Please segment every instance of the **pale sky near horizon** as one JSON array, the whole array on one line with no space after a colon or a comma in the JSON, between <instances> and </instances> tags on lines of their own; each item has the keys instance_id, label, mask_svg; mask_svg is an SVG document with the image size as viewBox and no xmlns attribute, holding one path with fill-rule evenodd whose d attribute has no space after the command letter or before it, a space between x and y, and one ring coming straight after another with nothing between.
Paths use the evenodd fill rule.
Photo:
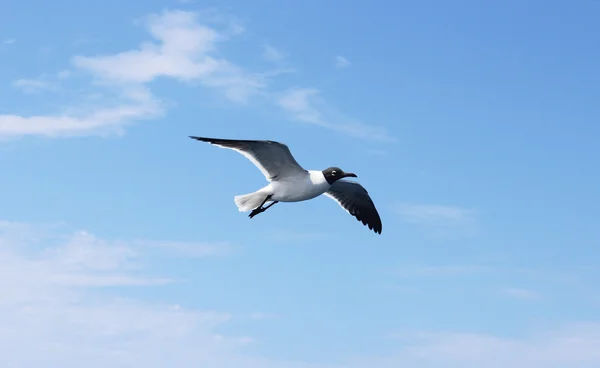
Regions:
<instances>
[{"instance_id":1,"label":"pale sky near horizon","mask_svg":"<svg viewBox=\"0 0 600 368\"><path fill-rule=\"evenodd\" d=\"M600 366L600 189L600 103L600 1L422 1L418 2L268 1L81 2L36 0L4 3L0 12L0 366L26 368L82 367L333 368L591 368ZM191 135L284 141L307 170L337 166L356 173L373 198L383 220L383 234L375 234L326 197L298 204L278 204L251 220L236 209L232 196L251 192L267 184L259 170L239 154L187 138Z\"/></svg>"}]
</instances>

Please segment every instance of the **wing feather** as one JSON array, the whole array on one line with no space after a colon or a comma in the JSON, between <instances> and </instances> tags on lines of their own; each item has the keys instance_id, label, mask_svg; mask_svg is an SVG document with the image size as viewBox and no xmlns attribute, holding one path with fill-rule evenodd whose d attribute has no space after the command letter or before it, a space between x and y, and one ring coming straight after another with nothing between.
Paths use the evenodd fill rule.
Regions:
<instances>
[{"instance_id":1,"label":"wing feather","mask_svg":"<svg viewBox=\"0 0 600 368\"><path fill-rule=\"evenodd\" d=\"M324 194L334 200L351 215L375 232L381 234L382 228L382 224L381 219L375 206L366 189L360 184L356 182L343 180L338 180Z\"/></svg>"},{"instance_id":2,"label":"wing feather","mask_svg":"<svg viewBox=\"0 0 600 368\"><path fill-rule=\"evenodd\" d=\"M241 154L251 161L257 168L259 168L268 181L275 181L282 178L300 175L307 174L306 170L300 166L291 153L287 145L275 141L265 140L240 140L224 139L190 136L190 138L209 143L224 148L231 149Z\"/></svg>"}]
</instances>

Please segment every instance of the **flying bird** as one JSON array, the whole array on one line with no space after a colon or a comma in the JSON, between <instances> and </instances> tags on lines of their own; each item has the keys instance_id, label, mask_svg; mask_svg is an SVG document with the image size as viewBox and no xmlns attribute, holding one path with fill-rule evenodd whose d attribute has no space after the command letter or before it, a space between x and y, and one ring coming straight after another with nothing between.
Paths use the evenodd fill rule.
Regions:
<instances>
[{"instance_id":1,"label":"flying bird","mask_svg":"<svg viewBox=\"0 0 600 368\"><path fill-rule=\"evenodd\" d=\"M193 139L236 151L244 156L260 169L269 184L253 193L234 196L234 201L240 212L246 212L252 210L248 217L252 218L258 214L263 212L278 202L297 202L312 199L322 194L326 195L334 200L351 215L375 232L381 235L382 227L382 222L375 206L366 189L357 182L343 179L350 177L358 177L353 173L345 172L338 167L330 167L324 170L307 170L300 166L291 153L287 145L272 140L242 140L224 139L189 136ZM270 201L270 205L263 206Z\"/></svg>"}]
</instances>

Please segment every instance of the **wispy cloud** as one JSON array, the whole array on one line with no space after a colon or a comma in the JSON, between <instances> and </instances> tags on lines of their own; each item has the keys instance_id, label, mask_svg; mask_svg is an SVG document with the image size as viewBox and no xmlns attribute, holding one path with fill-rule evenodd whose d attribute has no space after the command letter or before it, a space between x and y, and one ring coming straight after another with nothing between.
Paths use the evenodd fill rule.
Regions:
<instances>
[{"instance_id":1,"label":"wispy cloud","mask_svg":"<svg viewBox=\"0 0 600 368\"><path fill-rule=\"evenodd\" d=\"M569 325L556 329L513 338L484 334L441 331L394 334L403 341L393 352L383 356L347 356L332 364L320 364L316 362L280 361L248 354L242 349L257 340L249 334L224 334L219 327L250 319L258 323L279 315L253 311L241 311L240 315L187 307L178 301L179 293L153 294L152 299L141 297L146 293L130 293L132 288L168 288L178 280L156 272L152 261L160 263L164 258L179 254L179 246L169 247L167 242L105 240L86 231L64 232L64 225L40 226L0 220L0 286L2 293L0 300L0 366L47 367L49 362L60 367L141 367L156 368L168 366L189 367L201 365L217 368L241 367L258 368L310 368L427 367L436 368L481 367L500 368L559 367L590 368L600 365L600 325L596 323ZM201 295L202 291L194 286L193 292ZM148 252L148 245L159 253Z\"/></svg>"},{"instance_id":2,"label":"wispy cloud","mask_svg":"<svg viewBox=\"0 0 600 368\"><path fill-rule=\"evenodd\" d=\"M251 313L249 317L254 320L261 320L277 318L280 316L276 315L278 314L254 312L256 313Z\"/></svg>"},{"instance_id":3,"label":"wispy cloud","mask_svg":"<svg viewBox=\"0 0 600 368\"><path fill-rule=\"evenodd\" d=\"M95 86L113 95L105 101L101 100L94 106L85 108L73 107L57 115L22 116L16 115L0 115L0 135L9 136L16 136L28 134L38 134L50 136L122 133L122 127L133 121L159 117L164 114L165 105L154 96L147 84L159 77L166 77L189 83L198 82L205 86L221 92L227 98L236 103L246 103L249 98L260 93L267 84L265 75L247 73L240 67L218 56L217 43L226 40L228 36L204 25L199 24L195 13L179 11L165 11L160 14L154 14L144 18L142 24L157 42L145 42L136 49L125 51L112 55L84 56L76 56L72 58L72 65L80 71L89 73L93 79ZM62 78L68 74L62 73Z\"/></svg>"},{"instance_id":4,"label":"wispy cloud","mask_svg":"<svg viewBox=\"0 0 600 368\"><path fill-rule=\"evenodd\" d=\"M475 225L475 215L474 211L458 207L437 205L403 203L397 206L397 210L401 217L407 222L438 231L444 232L453 229L461 229L465 230L471 228Z\"/></svg>"},{"instance_id":5,"label":"wispy cloud","mask_svg":"<svg viewBox=\"0 0 600 368\"><path fill-rule=\"evenodd\" d=\"M73 58L74 65L90 72L101 82L123 86L132 85L142 85L160 77L169 77L185 82L197 81L204 85L218 89L233 101L242 103L267 86L261 74L251 74L227 60L216 56L217 43L227 40L227 36L197 22L197 16L193 13L181 11L172 11L146 17L145 24L148 30L158 43L144 43L137 49L122 52L115 55L89 57L77 56Z\"/></svg>"},{"instance_id":6,"label":"wispy cloud","mask_svg":"<svg viewBox=\"0 0 600 368\"><path fill-rule=\"evenodd\" d=\"M13 86L27 93L37 93L46 90L51 90L55 87L49 82L41 80L35 79L19 79L13 82Z\"/></svg>"},{"instance_id":7,"label":"wispy cloud","mask_svg":"<svg viewBox=\"0 0 600 368\"><path fill-rule=\"evenodd\" d=\"M400 212L406 219L419 223L423 222L428 223L432 221L441 221L445 223L451 222L450 223L460 224L473 220L472 212L458 207L435 205L413 204L402 204L398 207Z\"/></svg>"},{"instance_id":8,"label":"wispy cloud","mask_svg":"<svg viewBox=\"0 0 600 368\"><path fill-rule=\"evenodd\" d=\"M264 44L266 45L263 45L263 53L262 55L265 60L271 62L276 62L274 63L280 62L286 59L288 55L287 54L268 44Z\"/></svg>"},{"instance_id":9,"label":"wispy cloud","mask_svg":"<svg viewBox=\"0 0 600 368\"><path fill-rule=\"evenodd\" d=\"M32 244L52 244L39 251L39 257L35 260L36 269L48 273L44 278L45 282L52 284L87 286L114 286L162 284L173 281L165 278L153 278L137 275L136 271L140 269L143 259L153 255L159 258L170 256L201 257L220 256L230 254L231 248L227 243L210 244L206 243L191 243L163 241L109 241L101 239L86 231L78 231L66 236L60 236L66 240L58 245L51 241L57 236L49 232L45 236L40 231L35 238L30 237L24 239L17 234L30 234L38 230L34 227L18 224L5 223L0 229L0 239L6 244L0 243L0 252L3 256L0 260L13 260L27 254L22 252L37 250ZM153 248L159 252L152 253Z\"/></svg>"},{"instance_id":10,"label":"wispy cloud","mask_svg":"<svg viewBox=\"0 0 600 368\"><path fill-rule=\"evenodd\" d=\"M144 298L142 293L131 293L132 288L168 288L175 280L157 275L153 265L182 250L180 246L170 247L168 242L114 241L100 238L86 231L64 232L64 226L39 226L0 220L0 286L2 293L0 300L0 366L45 367L49 364L69 368L85 366L93 368L110 367L140 367L156 368L174 365L179 367L206 366L217 368L238 367L261 368L327 368L325 365L270 360L247 355L242 348L255 342L253 335L224 333L218 330L224 325L253 318L257 323L277 315L252 311L233 316L229 313L187 307L177 302L178 292L170 293L168 298L156 293L150 298ZM148 255L148 244L162 253ZM194 287L193 292L201 295L202 290ZM189 246L185 246L184 253L188 254Z\"/></svg>"},{"instance_id":11,"label":"wispy cloud","mask_svg":"<svg viewBox=\"0 0 600 368\"><path fill-rule=\"evenodd\" d=\"M378 156L382 156L386 154L386 152L385 150L377 149L370 149L368 152L368 154Z\"/></svg>"},{"instance_id":12,"label":"wispy cloud","mask_svg":"<svg viewBox=\"0 0 600 368\"><path fill-rule=\"evenodd\" d=\"M416 266L402 266L394 273L403 277L426 277L430 276L437 277L458 276L488 271L494 269L490 266L478 265L420 265Z\"/></svg>"},{"instance_id":13,"label":"wispy cloud","mask_svg":"<svg viewBox=\"0 0 600 368\"><path fill-rule=\"evenodd\" d=\"M1 42L4 44L9 45L13 44L17 42L16 39L12 38L7 38L9 39L5 39Z\"/></svg>"},{"instance_id":14,"label":"wispy cloud","mask_svg":"<svg viewBox=\"0 0 600 368\"><path fill-rule=\"evenodd\" d=\"M325 239L332 235L326 233L308 232L307 231L299 232L292 231L286 230L274 230L269 232L269 237L274 241L284 243L290 242L307 241L317 241Z\"/></svg>"},{"instance_id":15,"label":"wispy cloud","mask_svg":"<svg viewBox=\"0 0 600 368\"><path fill-rule=\"evenodd\" d=\"M335 67L338 68L345 68L350 66L351 65L350 63L345 57L341 56L336 56L335 61Z\"/></svg>"},{"instance_id":16,"label":"wispy cloud","mask_svg":"<svg viewBox=\"0 0 600 368\"><path fill-rule=\"evenodd\" d=\"M70 107L52 115L26 115L8 114L0 115L0 136L15 137L24 135L67 136L123 134L125 126L134 122L165 116L167 104L157 97L151 87L153 80L168 78L190 85L199 85L214 91L234 104L248 105L257 98L273 103L283 108L293 120L304 122L356 137L381 141L394 141L385 128L365 124L342 114L323 101L318 90L314 88L277 91L272 88L272 79L282 74L295 71L290 67L250 71L223 57L219 46L244 31L244 27L231 18L211 9L202 12L191 12L178 10L166 11L144 17L137 23L153 37L151 41L141 43L136 47L113 54L72 56L69 67L55 76L58 80L54 84L42 79L22 78L14 84L28 92L40 91L64 83L73 74L92 79L89 88L97 98L92 101L82 98ZM288 55L266 43L263 56L268 62L281 63ZM222 30L208 24L222 25Z\"/></svg>"},{"instance_id":17,"label":"wispy cloud","mask_svg":"<svg viewBox=\"0 0 600 368\"><path fill-rule=\"evenodd\" d=\"M83 34L81 34L76 37L72 43L73 46L88 45L100 42L102 40L99 38L91 37L87 35Z\"/></svg>"},{"instance_id":18,"label":"wispy cloud","mask_svg":"<svg viewBox=\"0 0 600 368\"><path fill-rule=\"evenodd\" d=\"M72 74L73 73L69 70L62 70L56 74L58 79L62 79L63 80L69 78Z\"/></svg>"},{"instance_id":19,"label":"wispy cloud","mask_svg":"<svg viewBox=\"0 0 600 368\"><path fill-rule=\"evenodd\" d=\"M293 89L282 94L278 101L279 104L282 108L291 113L299 120L310 123L320 125L326 124L323 119L322 115L318 109L314 108L311 103L310 98L319 94L318 89Z\"/></svg>"},{"instance_id":20,"label":"wispy cloud","mask_svg":"<svg viewBox=\"0 0 600 368\"><path fill-rule=\"evenodd\" d=\"M12 85L26 93L38 93L46 91L58 91L60 88L60 82L70 78L72 74L70 70L63 70L56 73L45 73L36 78L23 78L13 81Z\"/></svg>"},{"instance_id":21,"label":"wispy cloud","mask_svg":"<svg viewBox=\"0 0 600 368\"><path fill-rule=\"evenodd\" d=\"M535 300L541 297L539 293L535 291L526 289L518 288L504 288L499 291L502 295L513 298L527 300Z\"/></svg>"},{"instance_id":22,"label":"wispy cloud","mask_svg":"<svg viewBox=\"0 0 600 368\"><path fill-rule=\"evenodd\" d=\"M167 241L149 241L139 240L133 243L140 248L150 250L153 248L164 251L184 257L191 258L214 256L225 256L230 255L234 252L234 248L228 242L210 243L181 242Z\"/></svg>"},{"instance_id":23,"label":"wispy cloud","mask_svg":"<svg viewBox=\"0 0 600 368\"><path fill-rule=\"evenodd\" d=\"M370 365L384 368L399 367L420 367L443 368L475 367L498 368L511 367L516 368L549 367L591 368L600 365L600 353L597 348L600 344L600 323L585 323L571 324L555 329L547 329L513 338L502 337L489 334L439 332L403 333L394 336L402 340L403 346L399 353L384 358L378 357L357 361L352 367L358 367Z\"/></svg>"},{"instance_id":24,"label":"wispy cloud","mask_svg":"<svg viewBox=\"0 0 600 368\"><path fill-rule=\"evenodd\" d=\"M230 314L188 309L174 303L154 303L125 297L117 292L98 291L98 287L148 287L166 285L176 281L170 278L151 275L145 249L129 242L103 240L85 231L79 231L69 234L56 233L56 229L2 221L0 225L0 286L2 290L0 301L0 322L3 332L0 338L0 366L45 366L50 361L65 367L74 367L84 365L93 367L110 366L133 359L137 362L146 361L145 367L162 366L166 355L155 353L156 362L152 362L152 345L159 351L180 349L187 344L205 347L196 357L205 360L216 351L217 357L227 353L222 351L249 341L246 336L224 336L214 331L214 327L231 320ZM161 258L171 255L172 247L164 246ZM33 351L37 354L26 354Z\"/></svg>"},{"instance_id":25,"label":"wispy cloud","mask_svg":"<svg viewBox=\"0 0 600 368\"><path fill-rule=\"evenodd\" d=\"M355 121L341 114L333 109L324 102L320 95L320 90L313 88L296 88L287 90L279 96L278 101L279 106L288 113L296 120L347 134L353 136L371 140L382 141L394 141L395 139L391 137L386 128L377 126L368 125Z\"/></svg>"},{"instance_id":26,"label":"wispy cloud","mask_svg":"<svg viewBox=\"0 0 600 368\"><path fill-rule=\"evenodd\" d=\"M133 90L123 94L121 104L114 106L108 106L88 108L73 107L58 115L34 115L30 116L8 115L0 115L0 136L44 135L53 137L66 135L71 136L81 135L122 133L122 126L136 119L145 119L160 116L163 112L160 103L149 94L139 90L136 98Z\"/></svg>"}]
</instances>

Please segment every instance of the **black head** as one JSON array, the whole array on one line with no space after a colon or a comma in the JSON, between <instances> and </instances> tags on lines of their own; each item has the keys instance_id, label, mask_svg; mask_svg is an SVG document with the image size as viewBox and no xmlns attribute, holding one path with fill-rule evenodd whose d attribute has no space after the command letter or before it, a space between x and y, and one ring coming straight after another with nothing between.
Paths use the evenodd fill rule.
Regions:
<instances>
[{"instance_id":1,"label":"black head","mask_svg":"<svg viewBox=\"0 0 600 368\"><path fill-rule=\"evenodd\" d=\"M356 177L358 176L353 173L349 173L345 172L341 169L338 167L330 167L322 171L323 174L330 185L339 180L346 177Z\"/></svg>"}]
</instances>

